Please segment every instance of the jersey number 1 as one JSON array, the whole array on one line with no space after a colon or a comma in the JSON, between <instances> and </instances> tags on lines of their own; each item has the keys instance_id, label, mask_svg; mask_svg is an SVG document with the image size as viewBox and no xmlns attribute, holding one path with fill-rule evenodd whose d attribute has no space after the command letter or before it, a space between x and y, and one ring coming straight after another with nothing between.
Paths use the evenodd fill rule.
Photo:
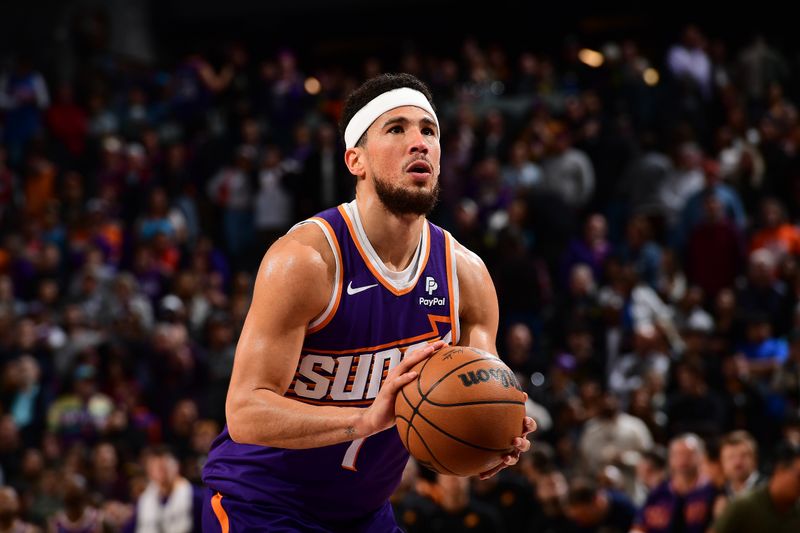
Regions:
<instances>
[{"instance_id":1,"label":"jersey number 1","mask_svg":"<svg viewBox=\"0 0 800 533\"><path fill-rule=\"evenodd\" d=\"M355 464L360 450L366 438L360 438L354 440L347 449L341 464L342 468L353 471L357 471Z\"/></svg>"}]
</instances>

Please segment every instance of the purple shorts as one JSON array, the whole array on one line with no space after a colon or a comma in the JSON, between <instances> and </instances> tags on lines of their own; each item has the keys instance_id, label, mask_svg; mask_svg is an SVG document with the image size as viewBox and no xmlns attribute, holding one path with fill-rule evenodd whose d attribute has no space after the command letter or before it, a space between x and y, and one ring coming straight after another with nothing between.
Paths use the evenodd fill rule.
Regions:
<instances>
[{"instance_id":1,"label":"purple shorts","mask_svg":"<svg viewBox=\"0 0 800 533\"><path fill-rule=\"evenodd\" d=\"M234 499L206 488L203 501L202 528L203 533L243 533L258 532L281 533L402 533L395 520L392 508L388 502L373 514L355 522L328 524L319 523L307 516L301 516L295 509L278 508Z\"/></svg>"}]
</instances>

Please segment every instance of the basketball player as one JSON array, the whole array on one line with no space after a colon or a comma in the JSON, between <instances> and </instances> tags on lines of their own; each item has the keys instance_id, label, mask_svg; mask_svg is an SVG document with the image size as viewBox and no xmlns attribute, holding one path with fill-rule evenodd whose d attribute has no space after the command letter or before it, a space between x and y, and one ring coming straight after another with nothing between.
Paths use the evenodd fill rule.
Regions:
<instances>
[{"instance_id":1,"label":"basketball player","mask_svg":"<svg viewBox=\"0 0 800 533\"><path fill-rule=\"evenodd\" d=\"M210 490L204 510L204 531L229 532L249 531L382 532L398 531L388 499L399 482L408 456L394 427L394 400L399 389L416 377L409 369L445 344L471 345L496 354L495 337L498 324L498 303L491 279L482 261L425 218L437 201L440 164L439 125L427 87L413 76L403 74L374 77L352 93L345 104L342 120L346 166L356 178L356 199L298 224L268 250L259 269L252 303L239 340L226 406L227 426L213 444L202 478ZM515 454L499 457L497 466L482 476L490 476L516 461L531 446L525 436L535 428L532 418L520 419L520 437L514 439Z\"/></svg>"}]
</instances>

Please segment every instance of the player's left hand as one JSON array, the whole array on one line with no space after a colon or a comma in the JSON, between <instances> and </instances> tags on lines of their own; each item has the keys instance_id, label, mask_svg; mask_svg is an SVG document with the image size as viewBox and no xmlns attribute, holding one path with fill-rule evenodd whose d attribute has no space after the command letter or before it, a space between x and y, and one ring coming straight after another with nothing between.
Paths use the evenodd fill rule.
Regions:
<instances>
[{"instance_id":1,"label":"player's left hand","mask_svg":"<svg viewBox=\"0 0 800 533\"><path fill-rule=\"evenodd\" d=\"M531 442L525 437L530 433L536 429L536 423L532 418L525 416L523 423L523 432L521 437L516 437L513 442L514 452L503 456L500 463L491 469L480 474L480 479L484 480L493 476L502 470L517 463L521 454L527 452L530 448Z\"/></svg>"}]
</instances>

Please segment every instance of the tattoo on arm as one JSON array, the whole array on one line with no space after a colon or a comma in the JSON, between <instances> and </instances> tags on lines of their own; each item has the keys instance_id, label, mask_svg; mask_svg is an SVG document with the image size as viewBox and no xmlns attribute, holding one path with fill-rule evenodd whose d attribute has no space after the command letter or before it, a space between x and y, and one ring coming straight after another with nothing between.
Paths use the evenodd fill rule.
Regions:
<instances>
[{"instance_id":1,"label":"tattoo on arm","mask_svg":"<svg viewBox=\"0 0 800 533\"><path fill-rule=\"evenodd\" d=\"M352 426L345 428L345 432L348 437L351 437L355 435L355 428Z\"/></svg>"}]
</instances>

